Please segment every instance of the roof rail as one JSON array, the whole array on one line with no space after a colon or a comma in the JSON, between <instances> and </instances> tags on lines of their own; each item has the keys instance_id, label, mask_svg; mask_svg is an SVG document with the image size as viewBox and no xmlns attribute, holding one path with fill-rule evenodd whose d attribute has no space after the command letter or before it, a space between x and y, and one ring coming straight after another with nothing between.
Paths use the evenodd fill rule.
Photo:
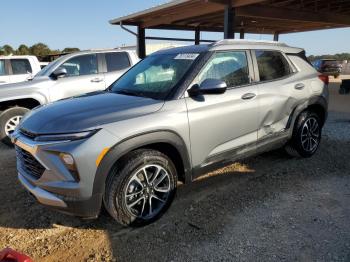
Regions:
<instances>
[{"instance_id":1,"label":"roof rail","mask_svg":"<svg viewBox=\"0 0 350 262\"><path fill-rule=\"evenodd\" d=\"M214 43L213 46L225 45L234 44L238 44L243 45L241 44L248 45L252 45L261 44L273 46L288 47L289 47L287 44L275 41L258 40L254 40L236 39L222 39L224 40L220 40Z\"/></svg>"}]
</instances>

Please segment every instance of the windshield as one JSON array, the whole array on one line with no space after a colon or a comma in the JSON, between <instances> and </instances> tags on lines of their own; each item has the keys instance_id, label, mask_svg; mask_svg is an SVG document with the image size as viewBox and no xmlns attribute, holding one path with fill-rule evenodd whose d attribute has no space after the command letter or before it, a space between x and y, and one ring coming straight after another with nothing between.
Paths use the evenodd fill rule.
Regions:
<instances>
[{"instance_id":1,"label":"windshield","mask_svg":"<svg viewBox=\"0 0 350 262\"><path fill-rule=\"evenodd\" d=\"M65 56L63 56L54 61L50 63L46 66L40 71L35 75L35 77L38 76L50 76L50 75L52 72L61 62L63 60L67 57Z\"/></svg>"},{"instance_id":2,"label":"windshield","mask_svg":"<svg viewBox=\"0 0 350 262\"><path fill-rule=\"evenodd\" d=\"M180 81L198 56L200 54L194 53L189 54L165 54L153 55L146 58L133 67L110 87L111 91L116 93L129 95L149 97L155 99L164 99L169 93Z\"/></svg>"}]
</instances>

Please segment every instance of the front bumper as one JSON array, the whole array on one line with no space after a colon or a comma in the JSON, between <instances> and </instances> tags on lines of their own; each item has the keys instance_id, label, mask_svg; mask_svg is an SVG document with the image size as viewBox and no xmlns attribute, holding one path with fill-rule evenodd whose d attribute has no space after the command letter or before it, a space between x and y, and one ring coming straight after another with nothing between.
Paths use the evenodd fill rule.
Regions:
<instances>
[{"instance_id":1,"label":"front bumper","mask_svg":"<svg viewBox=\"0 0 350 262\"><path fill-rule=\"evenodd\" d=\"M53 194L38 187L33 185L20 173L18 173L18 178L23 186L38 200L41 204L54 207L66 208L68 206L67 205L64 201Z\"/></svg>"},{"instance_id":2,"label":"front bumper","mask_svg":"<svg viewBox=\"0 0 350 262\"><path fill-rule=\"evenodd\" d=\"M17 155L17 161L18 177L22 185L36 198L39 203L62 212L73 215L82 217L91 218L97 217L101 208L103 192L95 192L93 187L97 168L95 162L99 152L106 146L105 139L116 140L111 138L109 133L103 131L88 139L76 141L52 142L48 143L44 142L37 142L17 132L12 135L12 142L19 148L32 156L43 168L42 176L34 176L30 171L31 166L24 168L23 159ZM60 159L59 154L61 152L68 153L72 155L76 162L77 169L79 174L79 180L74 177ZM96 140L101 147L97 147Z\"/></svg>"}]
</instances>

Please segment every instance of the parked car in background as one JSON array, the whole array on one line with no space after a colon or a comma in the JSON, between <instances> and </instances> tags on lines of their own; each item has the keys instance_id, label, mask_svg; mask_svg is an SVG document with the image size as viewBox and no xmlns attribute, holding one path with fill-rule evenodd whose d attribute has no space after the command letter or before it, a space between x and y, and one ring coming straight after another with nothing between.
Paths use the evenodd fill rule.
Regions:
<instances>
[{"instance_id":1,"label":"parked car in background","mask_svg":"<svg viewBox=\"0 0 350 262\"><path fill-rule=\"evenodd\" d=\"M342 64L338 61L334 59L319 59L321 60L317 60L312 63L315 68L321 73L328 75L334 75L332 76L337 77L341 74L342 70Z\"/></svg>"},{"instance_id":2,"label":"parked car in background","mask_svg":"<svg viewBox=\"0 0 350 262\"><path fill-rule=\"evenodd\" d=\"M0 140L7 144L11 144L8 136L13 132L25 113L37 106L46 104L50 102L99 90L104 90L132 66L139 61L138 57L134 51L122 50L115 50L85 51L70 54L61 57L48 65L44 68L29 81L15 84L4 85L0 86Z\"/></svg>"},{"instance_id":3,"label":"parked car in background","mask_svg":"<svg viewBox=\"0 0 350 262\"><path fill-rule=\"evenodd\" d=\"M48 62L41 62L39 63L41 68L42 69L45 67L50 63Z\"/></svg>"},{"instance_id":4,"label":"parked car in background","mask_svg":"<svg viewBox=\"0 0 350 262\"><path fill-rule=\"evenodd\" d=\"M56 102L34 110L26 116L11 137L16 146L19 179L26 189L34 195L40 203L74 215L91 218L98 215L103 204L114 219L124 225L140 225L150 223L163 214L173 199L178 181L190 182L200 175L236 160L274 149L285 147L288 153L294 156L308 158L315 154L320 144L322 129L327 117L328 99L328 76L321 75L306 61L304 50L273 42L225 40L213 44L177 48L160 51L148 56L111 85L107 91Z\"/></svg>"},{"instance_id":5,"label":"parked car in background","mask_svg":"<svg viewBox=\"0 0 350 262\"><path fill-rule=\"evenodd\" d=\"M40 64L36 56L0 56L0 85L15 83L26 81L31 78L38 73L41 69Z\"/></svg>"}]
</instances>

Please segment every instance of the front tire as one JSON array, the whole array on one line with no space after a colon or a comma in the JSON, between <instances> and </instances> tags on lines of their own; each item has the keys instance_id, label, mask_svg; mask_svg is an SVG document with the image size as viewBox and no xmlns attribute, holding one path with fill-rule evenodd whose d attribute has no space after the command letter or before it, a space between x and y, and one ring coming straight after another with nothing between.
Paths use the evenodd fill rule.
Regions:
<instances>
[{"instance_id":1,"label":"front tire","mask_svg":"<svg viewBox=\"0 0 350 262\"><path fill-rule=\"evenodd\" d=\"M105 207L111 216L119 223L126 226L140 226L148 224L156 220L164 213L171 203L175 194L177 182L177 174L176 169L172 161L165 155L158 151L147 149L143 149L132 152L122 159L112 170L107 179L104 200Z\"/></svg>"},{"instance_id":2,"label":"front tire","mask_svg":"<svg viewBox=\"0 0 350 262\"><path fill-rule=\"evenodd\" d=\"M5 144L11 146L12 144L9 135L13 133L15 129L20 122L24 115L28 112L29 112L29 109L21 107L13 107L3 111L0 115L0 140Z\"/></svg>"},{"instance_id":3,"label":"front tire","mask_svg":"<svg viewBox=\"0 0 350 262\"><path fill-rule=\"evenodd\" d=\"M292 138L289 142L285 148L288 154L294 157L301 157L308 158L314 155L318 148L321 141L322 129L322 124L318 115L314 112L304 111L299 116L295 124Z\"/></svg>"}]
</instances>

